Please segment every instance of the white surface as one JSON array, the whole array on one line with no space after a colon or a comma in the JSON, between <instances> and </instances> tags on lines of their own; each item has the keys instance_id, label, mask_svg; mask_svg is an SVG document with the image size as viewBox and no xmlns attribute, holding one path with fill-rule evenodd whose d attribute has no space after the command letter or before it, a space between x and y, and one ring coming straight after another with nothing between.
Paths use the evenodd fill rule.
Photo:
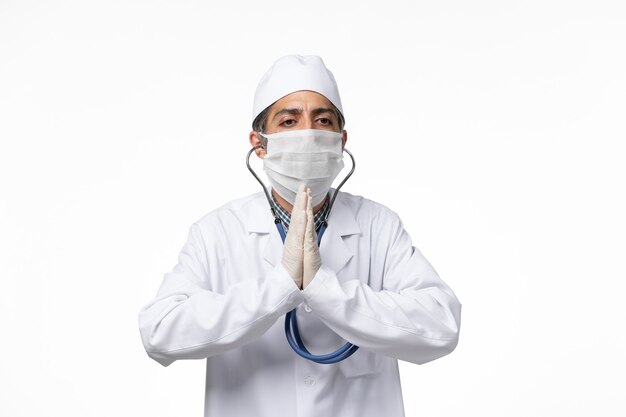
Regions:
<instances>
[{"instance_id":1,"label":"white surface","mask_svg":"<svg viewBox=\"0 0 626 417\"><path fill-rule=\"evenodd\" d=\"M626 5L621 1L439 2L290 2L92 1L38 2L0 1L0 286L0 416L202 415L204 362L181 362L164 369L146 356L137 329L137 310L154 296L164 273L173 268L190 224L206 212L234 198L259 190L244 164L250 126L249 111L257 81L276 58L288 53L319 54L334 74L340 88L349 134L348 145L360 164L345 190L382 202L400 214L415 243L464 304L460 344L450 356L423 366L403 364L402 372L407 416L521 416L588 415L621 416L626 412L622 381L626 370L623 299L626 243L625 151L626 77Z\"/></svg>"}]
</instances>

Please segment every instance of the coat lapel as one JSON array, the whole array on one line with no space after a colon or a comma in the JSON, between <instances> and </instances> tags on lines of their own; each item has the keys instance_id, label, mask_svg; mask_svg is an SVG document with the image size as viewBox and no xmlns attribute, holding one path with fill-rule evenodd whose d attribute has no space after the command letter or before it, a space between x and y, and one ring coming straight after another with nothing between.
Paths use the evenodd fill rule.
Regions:
<instances>
[{"instance_id":1,"label":"coat lapel","mask_svg":"<svg viewBox=\"0 0 626 417\"><path fill-rule=\"evenodd\" d=\"M283 249L283 244L277 229L272 220L271 224L274 228L274 231L266 234L264 243L265 247L263 251L263 258L269 263L273 266L277 265L281 261Z\"/></svg>"},{"instance_id":2,"label":"coat lapel","mask_svg":"<svg viewBox=\"0 0 626 417\"><path fill-rule=\"evenodd\" d=\"M361 233L355 218L354 213L346 203L341 192L337 197L331 211L328 221L328 226L322 238L320 246L320 251L322 263L330 268L337 274L356 253L356 247L350 247L344 239L347 236Z\"/></svg>"},{"instance_id":3,"label":"coat lapel","mask_svg":"<svg viewBox=\"0 0 626 417\"><path fill-rule=\"evenodd\" d=\"M252 196L241 219L245 226L247 232L261 235L261 240L260 244L263 258L272 266L276 265L279 261L282 253L282 242L277 230L266 198L264 193L260 192Z\"/></svg>"}]
</instances>

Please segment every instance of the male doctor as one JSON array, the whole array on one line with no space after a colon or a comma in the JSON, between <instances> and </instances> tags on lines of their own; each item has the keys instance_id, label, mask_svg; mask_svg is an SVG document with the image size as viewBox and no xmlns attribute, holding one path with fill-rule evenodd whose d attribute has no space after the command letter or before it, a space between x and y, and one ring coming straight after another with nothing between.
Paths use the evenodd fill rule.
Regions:
<instances>
[{"instance_id":1,"label":"male doctor","mask_svg":"<svg viewBox=\"0 0 626 417\"><path fill-rule=\"evenodd\" d=\"M340 192L330 208L331 184L343 166L342 150L347 141L342 105L334 77L319 57L290 55L277 60L260 81L253 102L253 129L248 138L263 162L270 184L270 201L279 222L275 224L264 191L235 200L203 216L191 225L187 240L172 271L166 274L156 297L140 311L139 330L148 355L166 367L178 359L207 359L205 416L308 417L336 416L347 417L398 417L404 414L397 359L422 364L450 353L457 345L462 305L413 244L397 215L386 207L362 197ZM283 316L294 309L304 344L313 355L332 352L348 342L360 347L351 357L334 364L319 364L297 355L286 341ZM316 238L325 227L319 248ZM283 244L280 227L287 233Z\"/></svg>"}]
</instances>

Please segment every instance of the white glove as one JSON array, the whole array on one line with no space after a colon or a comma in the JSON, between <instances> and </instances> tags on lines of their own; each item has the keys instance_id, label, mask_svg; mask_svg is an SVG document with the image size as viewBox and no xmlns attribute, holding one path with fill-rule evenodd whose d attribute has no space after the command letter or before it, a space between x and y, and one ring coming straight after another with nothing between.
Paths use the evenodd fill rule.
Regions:
<instances>
[{"instance_id":1,"label":"white glove","mask_svg":"<svg viewBox=\"0 0 626 417\"><path fill-rule=\"evenodd\" d=\"M310 190L307 188L308 197L307 201L306 216L307 220L304 238L303 271L303 290L312 281L321 265L321 259L319 249L317 242L317 235L315 229L314 217L312 209Z\"/></svg>"},{"instance_id":2,"label":"white glove","mask_svg":"<svg viewBox=\"0 0 626 417\"><path fill-rule=\"evenodd\" d=\"M288 233L285 238L282 261L282 265L294 281L298 288L302 288L303 276L303 260L304 238L307 220L306 209L309 196L305 189L305 185L301 184L296 195L296 199L292 210Z\"/></svg>"}]
</instances>

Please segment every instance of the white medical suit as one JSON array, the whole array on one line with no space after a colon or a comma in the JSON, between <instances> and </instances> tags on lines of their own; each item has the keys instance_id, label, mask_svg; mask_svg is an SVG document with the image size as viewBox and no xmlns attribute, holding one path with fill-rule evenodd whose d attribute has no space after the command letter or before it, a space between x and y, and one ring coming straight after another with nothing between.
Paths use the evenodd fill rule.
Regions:
<instances>
[{"instance_id":1,"label":"white medical suit","mask_svg":"<svg viewBox=\"0 0 626 417\"><path fill-rule=\"evenodd\" d=\"M164 278L156 298L144 307L139 314L140 333L148 355L166 367L177 359L207 359L205 416L304 417L399 417L404 415L397 359L422 364L448 354L456 347L459 335L461 306L454 294L412 243L398 216L381 204L340 191L332 209L320 247L322 266L306 290L300 290L281 264L283 245L262 192L232 202L204 216L192 225L176 266ZM350 358L336 364L318 364L300 357L288 345L284 330L284 315L295 307L303 342L313 354L331 353L348 341L361 347Z\"/></svg>"}]
</instances>

